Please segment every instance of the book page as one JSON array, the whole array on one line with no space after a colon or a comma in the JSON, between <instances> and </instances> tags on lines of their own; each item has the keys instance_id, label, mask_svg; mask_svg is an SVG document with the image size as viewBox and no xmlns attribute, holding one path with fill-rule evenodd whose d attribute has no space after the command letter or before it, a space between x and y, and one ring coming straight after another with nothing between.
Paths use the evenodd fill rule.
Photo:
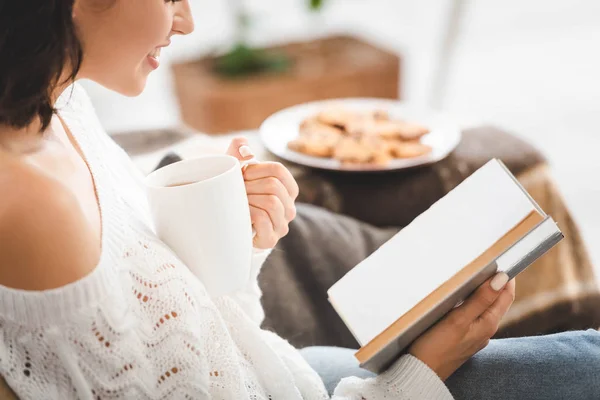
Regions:
<instances>
[{"instance_id":1,"label":"book page","mask_svg":"<svg viewBox=\"0 0 600 400\"><path fill-rule=\"evenodd\" d=\"M503 271L510 275L515 272L512 269L526 258L542 244L548 241L553 235L560 234L560 230L552 218L548 218L536 227L536 229L531 232L513 246L496 260L498 271Z\"/></svg>"},{"instance_id":2,"label":"book page","mask_svg":"<svg viewBox=\"0 0 600 400\"><path fill-rule=\"evenodd\" d=\"M476 258L517 225L535 209L528 197L514 181L498 161L492 160L417 218L368 258L348 273L328 291L330 301L361 345L366 344L443 283Z\"/></svg>"}]
</instances>

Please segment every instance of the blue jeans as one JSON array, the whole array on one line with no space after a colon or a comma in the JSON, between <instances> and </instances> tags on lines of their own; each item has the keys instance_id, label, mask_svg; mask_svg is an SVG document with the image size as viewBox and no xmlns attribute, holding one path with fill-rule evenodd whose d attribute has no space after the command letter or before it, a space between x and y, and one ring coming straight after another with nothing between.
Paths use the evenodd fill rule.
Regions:
<instances>
[{"instance_id":1,"label":"blue jeans","mask_svg":"<svg viewBox=\"0 0 600 400\"><path fill-rule=\"evenodd\" d=\"M600 399L600 333L594 330L570 332L546 336L492 340L489 346L477 354L446 381L446 385L457 400L467 399L472 400L482 399L489 400L577 400ZM303 356L322 378L328 390L331 394L340 380L346 376L370 377L374 374L359 368L353 350L325 347L311 347L302 350Z\"/></svg>"}]
</instances>

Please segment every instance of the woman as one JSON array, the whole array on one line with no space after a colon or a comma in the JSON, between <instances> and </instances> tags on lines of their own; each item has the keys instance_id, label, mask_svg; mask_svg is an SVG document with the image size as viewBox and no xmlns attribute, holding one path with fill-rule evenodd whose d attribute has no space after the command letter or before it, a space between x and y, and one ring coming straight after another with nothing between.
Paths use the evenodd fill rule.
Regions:
<instances>
[{"instance_id":1,"label":"woman","mask_svg":"<svg viewBox=\"0 0 600 400\"><path fill-rule=\"evenodd\" d=\"M127 157L103 132L87 96L74 81L85 77L125 95L135 96L143 90L148 75L160 65L160 49L168 45L172 36L189 34L193 29L188 0L20 0L0 3L0 280L0 374L22 399L164 399L326 399L334 389L333 399L452 399L451 391L457 398L562 398L583 399L600 392L593 375L599 366L598 334L590 333L495 343L456 372L472 356L485 347L514 298L514 285L501 273L412 345L409 352L380 377L359 378L366 373L357 369L344 349L308 349L304 356L320 370L325 383L301 355L284 340L259 328L263 315L257 281L260 266L278 240L285 235L295 214L294 201L299 189L288 171L277 163L250 164L244 174L253 223L257 233L250 277L245 290L218 298L209 298L203 285L153 233L139 175ZM232 142L228 153L244 160L253 156L243 138Z\"/></svg>"}]
</instances>

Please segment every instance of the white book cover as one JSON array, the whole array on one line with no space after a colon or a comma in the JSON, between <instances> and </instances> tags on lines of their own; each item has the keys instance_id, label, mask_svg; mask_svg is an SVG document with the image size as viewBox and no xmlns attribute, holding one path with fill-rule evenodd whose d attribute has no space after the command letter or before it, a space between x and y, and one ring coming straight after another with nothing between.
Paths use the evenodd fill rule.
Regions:
<instances>
[{"instance_id":1,"label":"white book cover","mask_svg":"<svg viewBox=\"0 0 600 400\"><path fill-rule=\"evenodd\" d=\"M493 160L482 167L416 219L365 260L354 268L328 290L331 303L362 346L369 342L437 288L478 257L533 212L542 213L528 195L499 161Z\"/></svg>"}]
</instances>

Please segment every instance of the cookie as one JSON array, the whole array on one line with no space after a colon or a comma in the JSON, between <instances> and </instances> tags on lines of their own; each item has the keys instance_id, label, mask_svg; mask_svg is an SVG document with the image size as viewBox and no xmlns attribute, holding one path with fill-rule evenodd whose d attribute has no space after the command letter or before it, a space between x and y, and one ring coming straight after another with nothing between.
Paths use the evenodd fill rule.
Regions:
<instances>
[{"instance_id":1,"label":"cookie","mask_svg":"<svg viewBox=\"0 0 600 400\"><path fill-rule=\"evenodd\" d=\"M411 140L418 139L430 131L426 128L417 124L400 121L387 121L383 120L381 121L371 121L364 130L364 134L369 135L379 136L383 138L390 139L394 138L404 140Z\"/></svg>"},{"instance_id":2,"label":"cookie","mask_svg":"<svg viewBox=\"0 0 600 400\"><path fill-rule=\"evenodd\" d=\"M357 117L355 114L349 111L342 108L329 108L319 113L316 118L321 123L342 129L345 129L346 125L353 119Z\"/></svg>"},{"instance_id":3,"label":"cookie","mask_svg":"<svg viewBox=\"0 0 600 400\"><path fill-rule=\"evenodd\" d=\"M432 151L431 147L420 142L421 141L415 140L417 141L400 142L402 141L389 142L390 146L390 152L393 157L398 158L412 158L422 156L427 154Z\"/></svg>"},{"instance_id":4,"label":"cookie","mask_svg":"<svg viewBox=\"0 0 600 400\"><path fill-rule=\"evenodd\" d=\"M367 163L372 159L372 150L368 147L364 146L358 139L348 137L342 139L337 145L334 150L333 157L343 163L356 163L360 164Z\"/></svg>"},{"instance_id":5,"label":"cookie","mask_svg":"<svg viewBox=\"0 0 600 400\"><path fill-rule=\"evenodd\" d=\"M288 147L292 150L316 157L329 157L333 156L333 151L342 136L339 130L326 126L320 126L316 127L305 127L298 138L288 143Z\"/></svg>"},{"instance_id":6,"label":"cookie","mask_svg":"<svg viewBox=\"0 0 600 400\"><path fill-rule=\"evenodd\" d=\"M388 112L384 110L376 110L371 113L372 120L373 119L379 121L385 121L390 120L390 118Z\"/></svg>"},{"instance_id":7,"label":"cookie","mask_svg":"<svg viewBox=\"0 0 600 400\"><path fill-rule=\"evenodd\" d=\"M345 131L347 135L352 136L357 138L364 135L368 130L372 122L368 119L356 117L347 122L345 126Z\"/></svg>"},{"instance_id":8,"label":"cookie","mask_svg":"<svg viewBox=\"0 0 600 400\"><path fill-rule=\"evenodd\" d=\"M354 164L379 166L387 164L392 158L408 158L421 156L430 152L431 148L421 143L419 139L430 131L421 125L404 121L390 119L389 114L383 110L355 111L349 110L342 107L329 107L318 114L303 121L300 126L300 137L287 145L291 149L311 156L324 157L332 157L346 164Z\"/></svg>"},{"instance_id":9,"label":"cookie","mask_svg":"<svg viewBox=\"0 0 600 400\"><path fill-rule=\"evenodd\" d=\"M341 135L344 133L341 129L325 124L321 122L315 118L304 121L300 126L300 134L302 135L306 134L311 135L315 134L327 136L332 135Z\"/></svg>"},{"instance_id":10,"label":"cookie","mask_svg":"<svg viewBox=\"0 0 600 400\"><path fill-rule=\"evenodd\" d=\"M311 140L305 137L301 137L288 143L288 148L294 151L308 155L316 157L331 157L333 154L333 146L325 145L317 141Z\"/></svg>"},{"instance_id":11,"label":"cookie","mask_svg":"<svg viewBox=\"0 0 600 400\"><path fill-rule=\"evenodd\" d=\"M335 158L346 164L376 165L377 166L386 165L392 158L388 144L384 141L375 137L371 137L353 138L349 137L341 140L334 151L334 158Z\"/></svg>"},{"instance_id":12,"label":"cookie","mask_svg":"<svg viewBox=\"0 0 600 400\"><path fill-rule=\"evenodd\" d=\"M400 131L400 137L405 140L413 140L418 139L425 135L431 131L429 129L419 124L410 122L401 122Z\"/></svg>"}]
</instances>

